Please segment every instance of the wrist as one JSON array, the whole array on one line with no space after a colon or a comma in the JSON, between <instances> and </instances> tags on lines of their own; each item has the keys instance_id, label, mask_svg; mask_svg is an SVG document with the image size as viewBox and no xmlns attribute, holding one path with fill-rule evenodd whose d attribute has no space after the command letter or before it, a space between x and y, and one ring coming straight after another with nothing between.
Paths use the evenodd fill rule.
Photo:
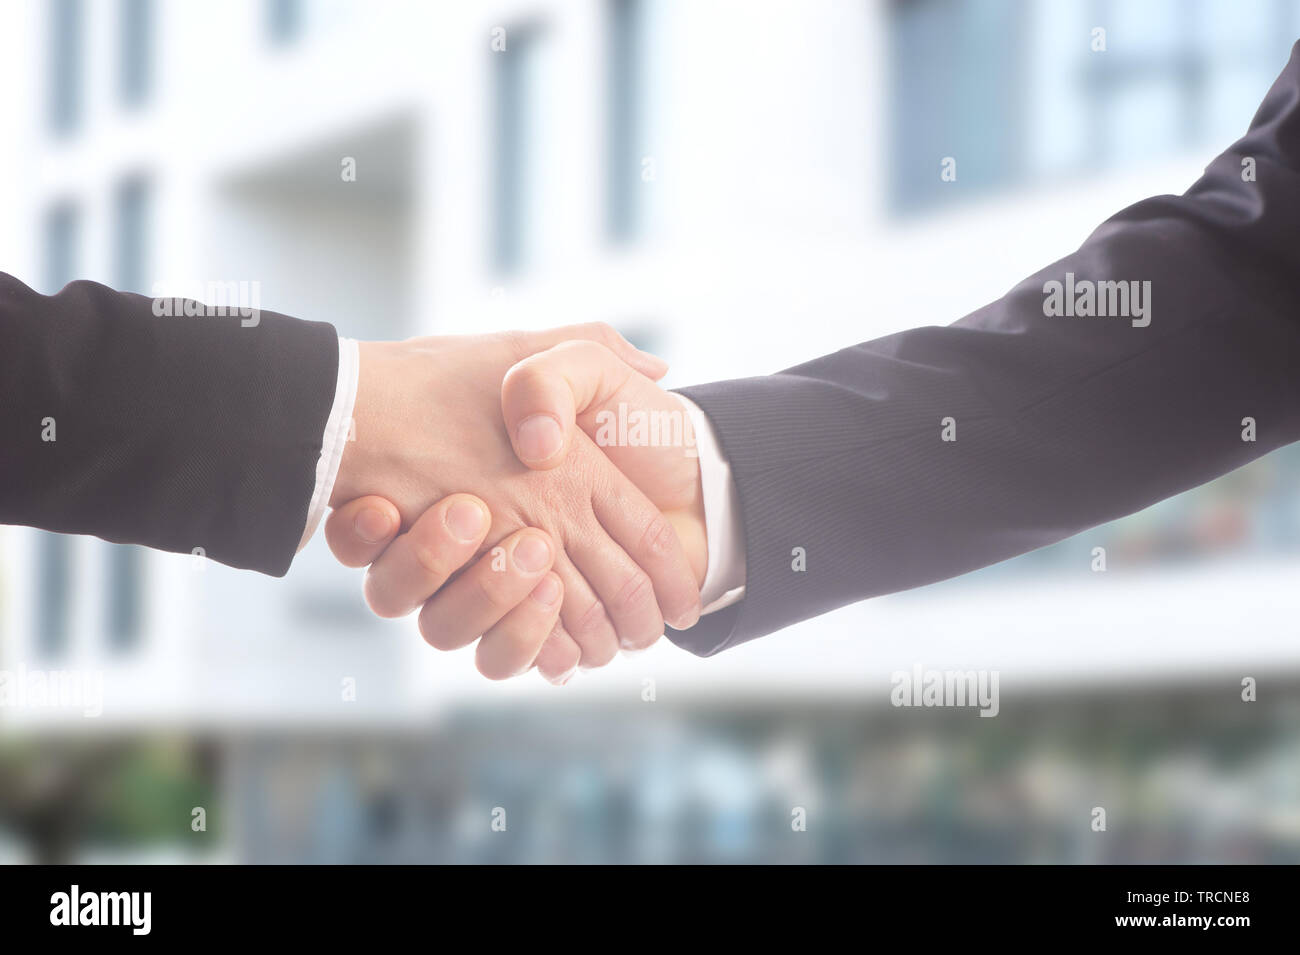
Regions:
<instances>
[{"instance_id":1,"label":"wrist","mask_svg":"<svg viewBox=\"0 0 1300 955\"><path fill-rule=\"evenodd\" d=\"M347 425L347 433L337 475L330 495L329 506L335 507L371 493L382 493L372 477L379 472L375 460L377 455L376 442L380 434L374 412L375 407L382 406L382 398L376 393L385 378L376 365L381 360L383 343L357 342L357 383L351 418Z\"/></svg>"}]
</instances>

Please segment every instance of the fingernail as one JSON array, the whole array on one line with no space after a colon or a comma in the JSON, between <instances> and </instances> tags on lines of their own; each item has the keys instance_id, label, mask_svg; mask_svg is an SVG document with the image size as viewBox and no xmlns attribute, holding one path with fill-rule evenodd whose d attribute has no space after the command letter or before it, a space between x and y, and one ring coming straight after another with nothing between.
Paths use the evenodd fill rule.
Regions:
<instances>
[{"instance_id":1,"label":"fingernail","mask_svg":"<svg viewBox=\"0 0 1300 955\"><path fill-rule=\"evenodd\" d=\"M578 670L578 666L576 665L569 670L554 681L552 681L554 685L562 686L570 682Z\"/></svg>"},{"instance_id":2,"label":"fingernail","mask_svg":"<svg viewBox=\"0 0 1300 955\"><path fill-rule=\"evenodd\" d=\"M447 527L457 539L463 542L468 542L476 540L483 530L485 525L485 516L482 509L477 504L463 500L454 503L448 510L444 519Z\"/></svg>"},{"instance_id":3,"label":"fingernail","mask_svg":"<svg viewBox=\"0 0 1300 955\"><path fill-rule=\"evenodd\" d=\"M668 623L674 629L680 631L689 629L697 624L701 616L702 606L698 602L692 610L674 620Z\"/></svg>"},{"instance_id":4,"label":"fingernail","mask_svg":"<svg viewBox=\"0 0 1300 955\"><path fill-rule=\"evenodd\" d=\"M537 536L527 536L514 549L513 557L515 565L522 571L526 573L534 573L546 568L551 558L550 546L545 539Z\"/></svg>"},{"instance_id":5,"label":"fingernail","mask_svg":"<svg viewBox=\"0 0 1300 955\"><path fill-rule=\"evenodd\" d=\"M392 523L389 515L383 511L370 507L365 507L354 517L354 530L361 539L368 543L376 543L388 537L392 529Z\"/></svg>"},{"instance_id":6,"label":"fingernail","mask_svg":"<svg viewBox=\"0 0 1300 955\"><path fill-rule=\"evenodd\" d=\"M536 414L525 419L518 427L516 436L519 455L524 462L538 462L548 460L560 451L563 443L563 434L559 422L552 416L545 414Z\"/></svg>"},{"instance_id":7,"label":"fingernail","mask_svg":"<svg viewBox=\"0 0 1300 955\"><path fill-rule=\"evenodd\" d=\"M552 606L560 599L562 588L559 580L555 575L548 574L534 589L531 594L532 598L542 605L548 607Z\"/></svg>"},{"instance_id":8,"label":"fingernail","mask_svg":"<svg viewBox=\"0 0 1300 955\"><path fill-rule=\"evenodd\" d=\"M620 653L625 657L634 658L639 657L646 653L649 647L635 648L621 645Z\"/></svg>"},{"instance_id":9,"label":"fingernail","mask_svg":"<svg viewBox=\"0 0 1300 955\"><path fill-rule=\"evenodd\" d=\"M621 652L632 654L642 652L647 649L663 636L662 632L652 639L650 643L639 646L627 640L620 634L618 640Z\"/></svg>"}]
</instances>

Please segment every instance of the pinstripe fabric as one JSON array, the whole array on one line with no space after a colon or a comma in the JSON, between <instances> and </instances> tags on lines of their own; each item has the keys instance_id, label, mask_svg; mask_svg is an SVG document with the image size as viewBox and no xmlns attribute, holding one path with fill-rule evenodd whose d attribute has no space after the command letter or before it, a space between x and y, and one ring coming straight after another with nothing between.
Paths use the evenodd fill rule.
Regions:
<instances>
[{"instance_id":1,"label":"pinstripe fabric","mask_svg":"<svg viewBox=\"0 0 1300 955\"><path fill-rule=\"evenodd\" d=\"M1243 137L1211 163L1187 194L1146 199L1108 219L1073 254L1029 277L999 300L949 326L919 328L849 348L774 375L682 389L708 415L731 464L743 513L748 568L745 600L671 639L705 656L854 601L931 583L1036 549L1210 480L1300 437L1300 43ZM1137 328L1129 318L1045 315L1046 283L1065 282L1068 272L1078 281L1150 281L1150 325ZM1257 441L1242 441L1242 418L1257 419ZM794 548L806 549L806 571L792 568ZM943 441L944 418L953 418L956 440Z\"/></svg>"}]
</instances>

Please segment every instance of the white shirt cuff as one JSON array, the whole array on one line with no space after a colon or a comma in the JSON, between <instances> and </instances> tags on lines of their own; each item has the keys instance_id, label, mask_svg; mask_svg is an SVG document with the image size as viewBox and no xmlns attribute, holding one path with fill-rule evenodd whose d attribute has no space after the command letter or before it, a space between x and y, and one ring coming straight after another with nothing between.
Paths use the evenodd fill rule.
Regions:
<instances>
[{"instance_id":1,"label":"white shirt cuff","mask_svg":"<svg viewBox=\"0 0 1300 955\"><path fill-rule=\"evenodd\" d=\"M699 407L684 396L677 394L691 420L699 459L707 536L708 566L700 594L704 614L715 612L741 600L745 594L746 565L743 523L741 519L738 495L731 473L730 466L722 451L711 422Z\"/></svg>"},{"instance_id":2,"label":"white shirt cuff","mask_svg":"<svg viewBox=\"0 0 1300 955\"><path fill-rule=\"evenodd\" d=\"M309 505L306 524L298 549L302 549L314 534L327 508L350 433L358 380L359 362L358 344L356 340L340 337L338 343L339 354L335 397L322 439L321 452L317 463L315 488Z\"/></svg>"}]
</instances>

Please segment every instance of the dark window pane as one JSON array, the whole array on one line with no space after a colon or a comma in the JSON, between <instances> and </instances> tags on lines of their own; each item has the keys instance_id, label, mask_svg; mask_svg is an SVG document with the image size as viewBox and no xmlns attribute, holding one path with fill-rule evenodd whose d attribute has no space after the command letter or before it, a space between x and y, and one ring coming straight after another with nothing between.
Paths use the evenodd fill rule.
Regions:
<instances>
[{"instance_id":1,"label":"dark window pane","mask_svg":"<svg viewBox=\"0 0 1300 955\"><path fill-rule=\"evenodd\" d=\"M72 131L80 122L82 103L82 61L83 57L82 24L83 9L80 0L54 0L49 8L49 118L52 130L61 134Z\"/></svg>"},{"instance_id":2,"label":"dark window pane","mask_svg":"<svg viewBox=\"0 0 1300 955\"><path fill-rule=\"evenodd\" d=\"M59 654L67 648L69 632L70 572L70 538L62 534L45 533L40 536L38 547L39 587L37 606L37 640L39 653L51 656Z\"/></svg>"},{"instance_id":3,"label":"dark window pane","mask_svg":"<svg viewBox=\"0 0 1300 955\"><path fill-rule=\"evenodd\" d=\"M955 158L962 195L1016 178L1020 167L1024 51L1018 35L1026 10L1018 0L983 0L972 5L955 0L898 0L891 6L890 139L895 144L891 202L899 210L933 205L955 196L954 184L941 180L941 164L946 157Z\"/></svg>"},{"instance_id":4,"label":"dark window pane","mask_svg":"<svg viewBox=\"0 0 1300 955\"><path fill-rule=\"evenodd\" d=\"M142 589L141 577L142 561L141 549L132 545L109 545L107 569L107 629L109 642L114 648L123 649L138 643L141 621Z\"/></svg>"},{"instance_id":5,"label":"dark window pane","mask_svg":"<svg viewBox=\"0 0 1300 955\"><path fill-rule=\"evenodd\" d=\"M60 534L41 533L38 542L38 582L36 631L38 647L42 653L55 654L66 648L68 641L70 586L70 538ZM75 278L80 216L77 209L72 203L60 203L49 210L45 219L44 254L45 258L44 281L47 292L56 292Z\"/></svg>"},{"instance_id":6,"label":"dark window pane","mask_svg":"<svg viewBox=\"0 0 1300 955\"><path fill-rule=\"evenodd\" d=\"M115 209L114 282L120 290L147 293L146 263L148 250L148 235L149 187L146 179L134 177L120 183L115 196Z\"/></svg>"},{"instance_id":7,"label":"dark window pane","mask_svg":"<svg viewBox=\"0 0 1300 955\"><path fill-rule=\"evenodd\" d=\"M278 44L288 44L299 37L302 25L302 10L300 0L266 0L267 31L272 42Z\"/></svg>"},{"instance_id":8,"label":"dark window pane","mask_svg":"<svg viewBox=\"0 0 1300 955\"><path fill-rule=\"evenodd\" d=\"M512 27L508 32L506 50L491 52L493 84L493 156L492 197L493 219L491 259L498 272L510 273L518 270L523 262L527 199L525 193L527 173L528 130L530 100L527 80L531 58L535 55L538 40L536 27Z\"/></svg>"},{"instance_id":9,"label":"dark window pane","mask_svg":"<svg viewBox=\"0 0 1300 955\"><path fill-rule=\"evenodd\" d=\"M141 177L131 177L120 184L116 191L114 205L115 227L115 284L120 289L148 294L148 225L150 189L147 180ZM119 649L134 645L139 638L142 600L141 570L144 563L139 548L129 545L109 545L107 553L107 596L106 619L108 638L111 645Z\"/></svg>"},{"instance_id":10,"label":"dark window pane","mask_svg":"<svg viewBox=\"0 0 1300 955\"><path fill-rule=\"evenodd\" d=\"M641 183L641 160L644 153L642 96L644 92L643 62L644 48L643 5L639 0L610 0L608 14L607 188L607 232L616 242L634 238L640 229L639 202Z\"/></svg>"},{"instance_id":11,"label":"dark window pane","mask_svg":"<svg viewBox=\"0 0 1300 955\"><path fill-rule=\"evenodd\" d=\"M121 0L119 21L121 58L119 78L121 101L127 105L138 105L146 100L151 89L152 71L154 11L152 0Z\"/></svg>"},{"instance_id":12,"label":"dark window pane","mask_svg":"<svg viewBox=\"0 0 1300 955\"><path fill-rule=\"evenodd\" d=\"M47 213L45 225L45 255L44 284L48 293L56 292L75 277L75 262L79 233L79 216L76 208L70 203L62 203L55 206Z\"/></svg>"},{"instance_id":13,"label":"dark window pane","mask_svg":"<svg viewBox=\"0 0 1300 955\"><path fill-rule=\"evenodd\" d=\"M1151 0L1141 3L1063 0L1038 5L1022 0L892 0L889 4L889 203L895 211L904 213L935 207L994 190L1116 168L1203 149L1215 151L1238 136L1282 64L1300 18L1300 6L1292 0L1263 0L1251 8L1262 16L1243 17L1237 4ZM939 167L946 156L956 161L956 181L943 181Z\"/></svg>"}]
</instances>

